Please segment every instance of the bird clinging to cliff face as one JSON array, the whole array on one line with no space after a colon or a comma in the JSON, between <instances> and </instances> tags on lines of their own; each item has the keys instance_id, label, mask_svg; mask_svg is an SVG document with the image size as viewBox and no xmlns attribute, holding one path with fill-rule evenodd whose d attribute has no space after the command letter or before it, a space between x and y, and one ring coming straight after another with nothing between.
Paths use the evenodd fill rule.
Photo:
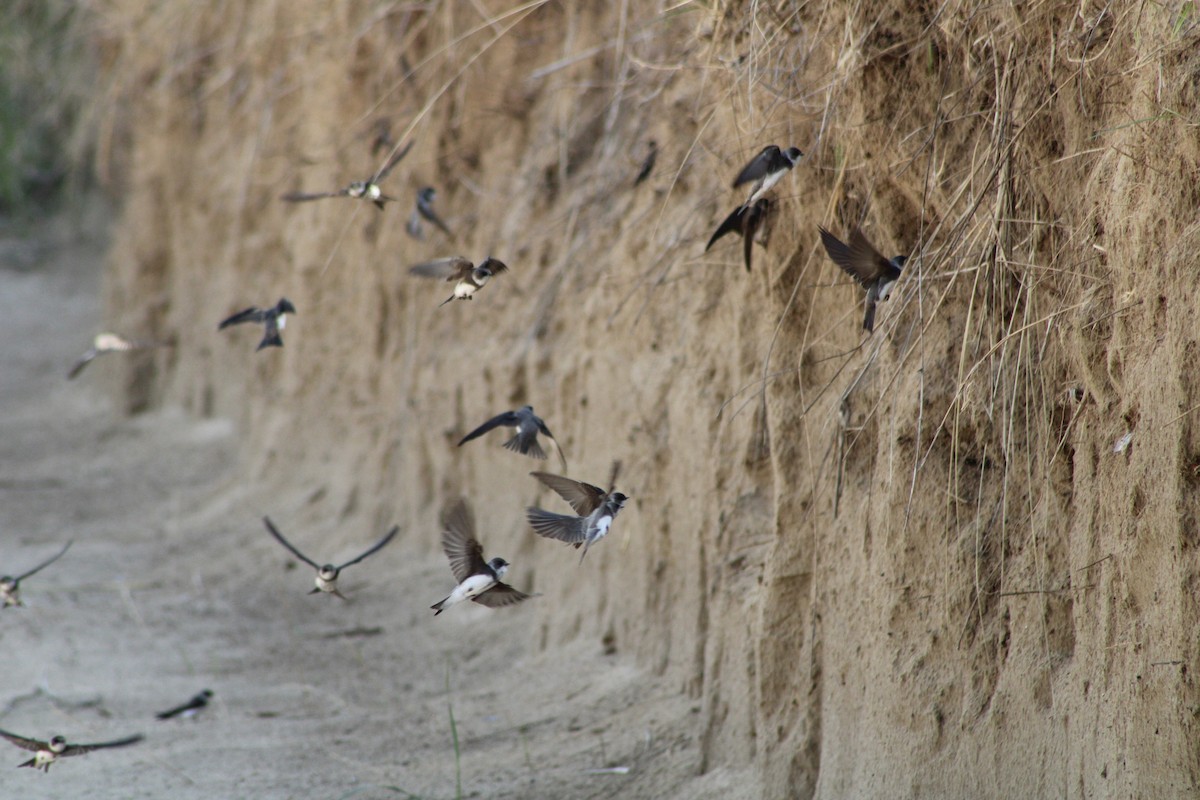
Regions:
<instances>
[{"instance_id":1,"label":"bird clinging to cliff face","mask_svg":"<svg viewBox=\"0 0 1200 800\"><path fill-rule=\"evenodd\" d=\"M486 607L495 608L516 604L532 597L501 581L510 564L498 556L485 562L482 547L476 537L473 513L465 500L460 500L446 513L442 538L443 549L450 563L451 570L458 584L448 596L431 607L437 615L449 607L468 599Z\"/></svg>"},{"instance_id":2,"label":"bird clinging to cliff face","mask_svg":"<svg viewBox=\"0 0 1200 800\"><path fill-rule=\"evenodd\" d=\"M908 257L900 255L888 260L867 240L860 228L856 227L851 231L848 245L839 240L823 227L818 228L824 246L831 259L867 291L866 306L863 327L869 333L873 331L876 302L886 300L899 275Z\"/></svg>"},{"instance_id":3,"label":"bird clinging to cliff face","mask_svg":"<svg viewBox=\"0 0 1200 800\"><path fill-rule=\"evenodd\" d=\"M413 143L411 140L405 147L392 156L382 168L365 180L353 182L341 190L315 193L293 192L282 195L281 199L288 202L302 202L332 197L349 197L355 199L364 199L374 203L381 211L387 202L396 200L396 198L383 193L379 185L388 175L412 147Z\"/></svg>"},{"instance_id":4,"label":"bird clinging to cliff face","mask_svg":"<svg viewBox=\"0 0 1200 800\"><path fill-rule=\"evenodd\" d=\"M420 240L424 238L423 227L420 220L425 219L437 227L449 237L453 238L453 234L445 223L434 210L432 205L436 197L436 190L432 187L424 187L417 192L415 206L406 225L406 232L414 238Z\"/></svg>"},{"instance_id":5,"label":"bird clinging to cliff face","mask_svg":"<svg viewBox=\"0 0 1200 800\"><path fill-rule=\"evenodd\" d=\"M754 181L750 196L744 205L748 206L761 198L783 178L799 161L804 153L798 148L792 146L783 151L777 145L769 145L745 165L733 182L733 188Z\"/></svg>"},{"instance_id":6,"label":"bird clinging to cliff face","mask_svg":"<svg viewBox=\"0 0 1200 800\"><path fill-rule=\"evenodd\" d=\"M411 274L422 277L436 278L455 283L453 294L439 305L439 307L456 299L469 299L494 276L508 270L507 264L489 256L477 266L473 266L472 262L462 256L453 256L413 265L409 270Z\"/></svg>"},{"instance_id":7,"label":"bird clinging to cliff face","mask_svg":"<svg viewBox=\"0 0 1200 800\"><path fill-rule=\"evenodd\" d=\"M48 774L49 766L60 758L80 755L99 749L123 747L142 741L144 736L137 735L118 740L92 744L69 744L63 736L55 736L46 742L20 736L0 729L0 735L22 749L36 753L34 757L17 766L41 769Z\"/></svg>"},{"instance_id":8,"label":"bird clinging to cliff face","mask_svg":"<svg viewBox=\"0 0 1200 800\"><path fill-rule=\"evenodd\" d=\"M264 324L265 329L264 336L256 350L260 350L270 346L282 347L283 343L280 333L286 326L286 315L297 313L293 304L286 298L281 298L274 307L264 309L257 307L251 307L236 313L222 321L218 327L218 331L233 325L251 322Z\"/></svg>"},{"instance_id":9,"label":"bird clinging to cliff face","mask_svg":"<svg viewBox=\"0 0 1200 800\"><path fill-rule=\"evenodd\" d=\"M0 577L0 609L12 606L23 606L20 597L20 582L26 579L53 563L65 554L73 542L69 541L58 553L29 570L15 577L7 575Z\"/></svg>"},{"instance_id":10,"label":"bird clinging to cliff face","mask_svg":"<svg viewBox=\"0 0 1200 800\"><path fill-rule=\"evenodd\" d=\"M744 262L747 273L751 271L752 251L752 243L771 211L772 200L764 197L757 200L752 204L740 205L725 219L713 234L705 248L705 253L720 239L730 232L738 232L743 240Z\"/></svg>"},{"instance_id":11,"label":"bird clinging to cliff face","mask_svg":"<svg viewBox=\"0 0 1200 800\"><path fill-rule=\"evenodd\" d=\"M347 598L338 591L337 581L341 571L347 567L357 564L384 547L398 534L399 527L395 526L378 542L356 557L338 566L330 564L320 565L302 553L287 540L275 527L268 517L264 517L263 522L271 535L296 557L316 570L315 586L308 594L321 592L332 594L344 600Z\"/></svg>"},{"instance_id":12,"label":"bird clinging to cliff face","mask_svg":"<svg viewBox=\"0 0 1200 800\"><path fill-rule=\"evenodd\" d=\"M527 508L527 519L538 535L562 541L578 548L582 546L581 563L591 545L606 536L616 515L623 507L628 498L625 494L613 491L612 486L607 492L598 487L564 477L541 472L534 472L530 474L557 493L572 506L578 516L557 514L534 507ZM614 466L613 479L614 484L619 464Z\"/></svg>"},{"instance_id":13,"label":"bird clinging to cliff face","mask_svg":"<svg viewBox=\"0 0 1200 800\"><path fill-rule=\"evenodd\" d=\"M499 426L516 427L516 433L503 446L507 449L538 459L546 459L546 455L539 444L537 438L539 432L551 441L558 452L559 458L565 471L567 467L565 457L555 438L542 419L535 415L532 406L526 405L515 411L508 411L494 417L481 425L462 438L458 444L459 447Z\"/></svg>"}]
</instances>

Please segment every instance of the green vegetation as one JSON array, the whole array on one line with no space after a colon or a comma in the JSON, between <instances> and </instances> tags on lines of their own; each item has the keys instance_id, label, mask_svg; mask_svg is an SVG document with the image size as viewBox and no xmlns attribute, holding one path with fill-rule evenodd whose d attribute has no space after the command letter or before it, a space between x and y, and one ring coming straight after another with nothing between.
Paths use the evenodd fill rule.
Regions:
<instances>
[{"instance_id":1,"label":"green vegetation","mask_svg":"<svg viewBox=\"0 0 1200 800\"><path fill-rule=\"evenodd\" d=\"M57 205L67 187L82 180L91 138L82 131L81 120L91 93L94 73L91 50L80 23L86 12L69 0L10 0L0 5L0 215L21 218Z\"/></svg>"}]
</instances>

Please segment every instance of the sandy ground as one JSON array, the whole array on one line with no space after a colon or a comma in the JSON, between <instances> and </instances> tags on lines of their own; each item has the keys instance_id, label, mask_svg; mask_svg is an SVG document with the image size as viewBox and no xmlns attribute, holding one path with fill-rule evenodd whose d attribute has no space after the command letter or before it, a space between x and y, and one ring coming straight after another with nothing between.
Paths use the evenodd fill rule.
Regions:
<instances>
[{"instance_id":1,"label":"sandy ground","mask_svg":"<svg viewBox=\"0 0 1200 800\"><path fill-rule=\"evenodd\" d=\"M73 383L63 375L100 325L99 292L103 236L62 235L62 225L34 240L0 240L0 332L9 344L0 353L0 571L21 571L74 540L68 556L22 585L27 607L0 612L0 727L26 735L89 742L145 733L142 745L60 761L48 774L14 767L27 756L15 747L0 747L0 794L25 798L323 798L456 797L456 767L449 712L451 704L461 745L462 796L497 798L709 797L752 796L749 772L698 775L698 703L591 640L539 653L522 611L459 607L435 619L427 608L452 586L445 561L410 558L395 544L342 578L351 602L307 594L311 573L292 564L256 522L265 507L296 541L317 542L318 533L286 525L288 509L275 507L239 479L234 425L224 420L195 420L171 408L126 419L116 414L104 389L115 355L95 362ZM184 701L204 687L216 692L211 709L194 720L157 722L154 713ZM363 531L364 546L383 531ZM592 771L608 767L628 767L627 773Z\"/></svg>"}]
</instances>

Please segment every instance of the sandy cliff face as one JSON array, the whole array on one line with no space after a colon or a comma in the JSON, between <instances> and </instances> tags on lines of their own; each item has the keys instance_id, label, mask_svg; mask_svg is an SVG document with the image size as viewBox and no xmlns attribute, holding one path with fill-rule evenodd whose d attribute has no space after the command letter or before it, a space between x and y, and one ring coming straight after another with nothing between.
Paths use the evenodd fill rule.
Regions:
<instances>
[{"instance_id":1,"label":"sandy cliff face","mask_svg":"<svg viewBox=\"0 0 1200 800\"><path fill-rule=\"evenodd\" d=\"M120 1L100 21L115 99L108 151L124 209L107 283L111 321L132 332L176 338L178 348L128 374L122 389L130 408L162 403L238 421L243 482L297 501L315 521L401 519L411 552L437 551L437 512L449 497L470 495L498 545L548 599L529 612L536 646L552 649L580 637L606 640L698 699L707 767L756 762L768 796L1181 796L1196 790L1197 510L1200 440L1195 429L1197 22L1185 12L1054 3L1023 10L973 4L718 4L715 9L599 3L368 4L343 2L146 4ZM499 449L497 435L456 449L457 438L494 413L530 402L566 448L572 476L601 485L620 459L619 487L633 495L610 535L577 570L572 552L535 538L522 519L525 504L558 504L523 473L539 466ZM745 196L728 181L766 143L801 146L806 159L776 190L777 211L749 274L733 240L702 251L715 225ZM861 296L820 249L818 223L844 235L857 222L886 253L916 253L869 338L860 332ZM285 191L336 189L373 171L387 156L371 149L377 119L414 148L383 186L403 199L383 212L343 198L296 205L279 202ZM408 276L408 264L449 254L499 257L512 267L472 300L437 308L449 288ZM299 307L281 351L253 354L257 332L214 330L224 314L286 295ZM403 232L413 192L430 183L457 239ZM650 139L660 146L656 169L640 187L632 182Z\"/></svg>"}]
</instances>

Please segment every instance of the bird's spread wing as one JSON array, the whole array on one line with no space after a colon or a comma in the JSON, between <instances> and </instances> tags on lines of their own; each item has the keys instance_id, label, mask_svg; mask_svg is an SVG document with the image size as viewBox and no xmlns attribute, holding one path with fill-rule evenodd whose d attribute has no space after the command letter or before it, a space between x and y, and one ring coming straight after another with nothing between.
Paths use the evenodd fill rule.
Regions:
<instances>
[{"instance_id":1,"label":"bird's spread wing","mask_svg":"<svg viewBox=\"0 0 1200 800\"><path fill-rule=\"evenodd\" d=\"M547 538L552 538L570 544L579 545L587 539L587 517L563 515L550 512L534 507L527 507L527 519L537 534Z\"/></svg>"},{"instance_id":2,"label":"bird's spread wing","mask_svg":"<svg viewBox=\"0 0 1200 800\"><path fill-rule=\"evenodd\" d=\"M511 586L502 582L498 582L489 589L482 593L473 597L473 601L489 608L497 608L517 604L533 596L515 589Z\"/></svg>"},{"instance_id":3,"label":"bird's spread wing","mask_svg":"<svg viewBox=\"0 0 1200 800\"><path fill-rule=\"evenodd\" d=\"M356 564L360 562L384 547L396 536L399 531L398 525L392 528L381 540L355 558L337 567L339 571L349 566Z\"/></svg>"},{"instance_id":4,"label":"bird's spread wing","mask_svg":"<svg viewBox=\"0 0 1200 800\"><path fill-rule=\"evenodd\" d=\"M64 555L74 542L70 540L59 552L45 561L21 575L15 578L17 583L31 576L57 560Z\"/></svg>"},{"instance_id":5,"label":"bird's spread wing","mask_svg":"<svg viewBox=\"0 0 1200 800\"><path fill-rule=\"evenodd\" d=\"M518 420L515 412L509 411L496 416L484 423L462 438L458 444L459 446L484 434L499 426L514 426L518 424Z\"/></svg>"},{"instance_id":6,"label":"bird's spread wing","mask_svg":"<svg viewBox=\"0 0 1200 800\"><path fill-rule=\"evenodd\" d=\"M263 520L265 526L273 537L296 557L311 566L315 569L319 570L320 566L302 553L283 537L283 536L275 527L268 517L264 517Z\"/></svg>"},{"instance_id":7,"label":"bird's spread wing","mask_svg":"<svg viewBox=\"0 0 1200 800\"><path fill-rule=\"evenodd\" d=\"M600 506L606 496L606 492L598 487L585 483L572 480L564 477L542 472L534 472L530 474L565 499L579 515L586 516Z\"/></svg>"},{"instance_id":8,"label":"bird's spread wing","mask_svg":"<svg viewBox=\"0 0 1200 800\"><path fill-rule=\"evenodd\" d=\"M479 265L479 269L487 269L492 275L496 275L508 271L508 266L503 261L488 256L483 263Z\"/></svg>"},{"instance_id":9,"label":"bird's spread wing","mask_svg":"<svg viewBox=\"0 0 1200 800\"><path fill-rule=\"evenodd\" d=\"M90 348L71 368L67 375L67 379L73 379L79 375L86 366L101 353L96 348Z\"/></svg>"},{"instance_id":10,"label":"bird's spread wing","mask_svg":"<svg viewBox=\"0 0 1200 800\"><path fill-rule=\"evenodd\" d=\"M233 325L250 322L260 323L264 321L264 311L257 307L250 307L234 314L225 319L219 324L218 329L220 330Z\"/></svg>"},{"instance_id":11,"label":"bird's spread wing","mask_svg":"<svg viewBox=\"0 0 1200 800\"><path fill-rule=\"evenodd\" d=\"M22 749L30 751L35 751L48 748L48 743L46 742L20 736L6 731L0 730L0 735Z\"/></svg>"},{"instance_id":12,"label":"bird's spread wing","mask_svg":"<svg viewBox=\"0 0 1200 800\"><path fill-rule=\"evenodd\" d=\"M281 199L288 202L303 202L332 197L342 196L347 194L346 190L339 190L337 191L330 191L313 193L297 192L290 192L281 196Z\"/></svg>"},{"instance_id":13,"label":"bird's spread wing","mask_svg":"<svg viewBox=\"0 0 1200 800\"><path fill-rule=\"evenodd\" d=\"M733 182L733 187L735 188L745 183L757 180L766 175L779 152L778 146L768 145L749 162L745 165Z\"/></svg>"},{"instance_id":14,"label":"bird's spread wing","mask_svg":"<svg viewBox=\"0 0 1200 800\"><path fill-rule=\"evenodd\" d=\"M459 500L446 514L444 520L445 527L442 536L442 545L455 579L460 583L469 576L487 572L488 568L483 556L482 547L476 539L473 514L464 500Z\"/></svg>"},{"instance_id":15,"label":"bird's spread wing","mask_svg":"<svg viewBox=\"0 0 1200 800\"><path fill-rule=\"evenodd\" d=\"M61 755L64 757L79 755L99 749L123 747L137 743L144 739L143 735L139 734L132 736L107 742L87 744L68 744L66 748Z\"/></svg>"},{"instance_id":16,"label":"bird's spread wing","mask_svg":"<svg viewBox=\"0 0 1200 800\"><path fill-rule=\"evenodd\" d=\"M844 271L864 288L869 288L870 284L879 276L881 267L880 261L887 263L885 259L874 249L857 228L852 232L850 245L848 246L822 227L819 227L822 242L831 259Z\"/></svg>"},{"instance_id":17,"label":"bird's spread wing","mask_svg":"<svg viewBox=\"0 0 1200 800\"><path fill-rule=\"evenodd\" d=\"M453 256L421 263L410 267L409 273L417 276L447 280L457 280L471 271L473 266L469 260L460 256Z\"/></svg>"},{"instance_id":18,"label":"bird's spread wing","mask_svg":"<svg viewBox=\"0 0 1200 800\"><path fill-rule=\"evenodd\" d=\"M411 139L408 144L395 153L390 159L368 182L377 184L386 178L394 168L407 154L415 142Z\"/></svg>"}]
</instances>

